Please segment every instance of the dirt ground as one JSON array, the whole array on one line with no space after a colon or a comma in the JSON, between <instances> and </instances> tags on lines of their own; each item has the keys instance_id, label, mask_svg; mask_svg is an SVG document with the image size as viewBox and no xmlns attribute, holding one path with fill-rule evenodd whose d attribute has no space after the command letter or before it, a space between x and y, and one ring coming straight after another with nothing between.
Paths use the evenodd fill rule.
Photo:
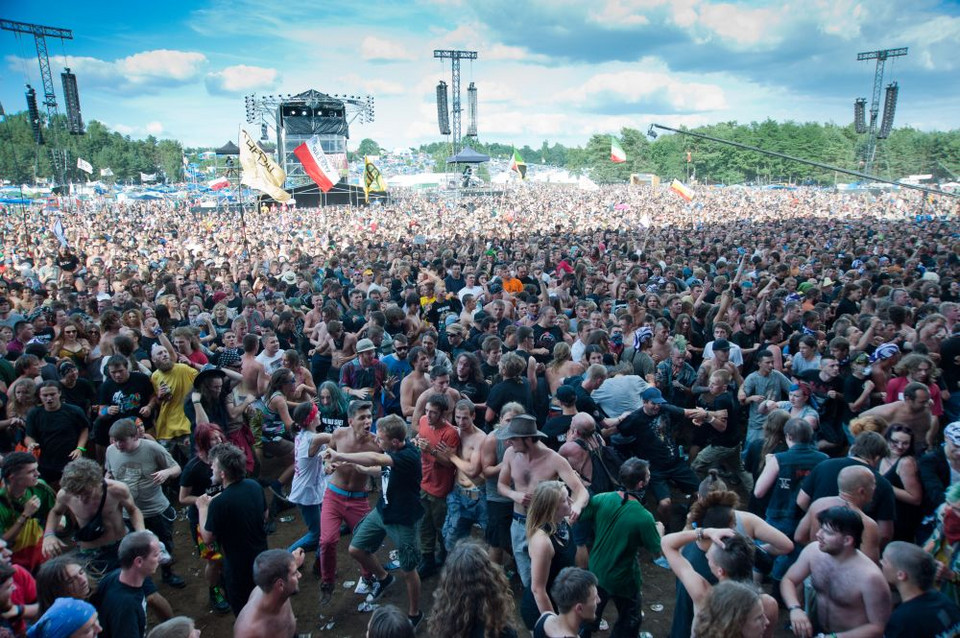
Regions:
<instances>
[{"instance_id":1,"label":"dirt ground","mask_svg":"<svg viewBox=\"0 0 960 638\"><path fill-rule=\"evenodd\" d=\"M363 638L370 614L356 611L365 598L353 592L353 585L346 587L346 583L356 583L360 575L355 562L348 556L349 537L343 537L338 552L338 583L331 605L319 608L319 582L313 578L310 568L315 554L309 553L304 565L300 593L292 599L300 636L348 638ZM170 602L175 613L193 617L204 638L231 638L234 619L233 614L215 615L209 609L207 588L202 576L202 564L193 548L186 521L177 520L175 535L177 563L174 570L188 582L186 589L178 590L160 584L160 591ZM643 584L642 591L645 616L642 629L656 638L667 637L671 625L675 591L675 578L671 572L652 563L652 557L645 557L642 564ZM290 522L278 522L276 533L268 537L269 547L284 548L302 535L305 530L296 509L291 509L281 513L282 519L293 518ZM384 596L380 603L393 604L405 609L406 595L402 581L398 581ZM440 576L434 576L423 582L422 609L429 615L434 591ZM615 607L611 603L604 616L612 624L616 617ZM383 562L387 562L390 545L389 540L379 555ZM520 636L527 635L518 614L516 625ZM519 605L520 591L519 580L514 576L514 589ZM781 627L777 627L776 636L793 636ZM417 633L422 636L428 636L425 622ZM149 621L151 628L158 621L151 615Z\"/></svg>"}]
</instances>

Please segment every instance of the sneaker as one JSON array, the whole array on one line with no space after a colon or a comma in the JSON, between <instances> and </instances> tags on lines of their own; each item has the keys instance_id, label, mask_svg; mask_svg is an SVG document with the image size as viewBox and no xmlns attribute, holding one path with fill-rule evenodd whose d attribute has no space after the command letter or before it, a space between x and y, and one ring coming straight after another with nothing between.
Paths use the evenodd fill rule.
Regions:
<instances>
[{"instance_id":1,"label":"sneaker","mask_svg":"<svg viewBox=\"0 0 960 638\"><path fill-rule=\"evenodd\" d=\"M210 588L209 596L211 609L214 613L221 614L225 614L231 612L231 608L225 597L222 587L218 586Z\"/></svg>"},{"instance_id":2,"label":"sneaker","mask_svg":"<svg viewBox=\"0 0 960 638\"><path fill-rule=\"evenodd\" d=\"M320 597L320 605L328 605L331 601L334 588L334 583L322 583L320 589L321 594Z\"/></svg>"},{"instance_id":3,"label":"sneaker","mask_svg":"<svg viewBox=\"0 0 960 638\"><path fill-rule=\"evenodd\" d=\"M167 585L178 589L182 589L186 587L186 582L178 575L170 571L162 574L162 582Z\"/></svg>"},{"instance_id":4,"label":"sneaker","mask_svg":"<svg viewBox=\"0 0 960 638\"><path fill-rule=\"evenodd\" d=\"M670 566L665 556L662 555L653 561L656 565L665 569L670 569Z\"/></svg>"},{"instance_id":5,"label":"sneaker","mask_svg":"<svg viewBox=\"0 0 960 638\"><path fill-rule=\"evenodd\" d=\"M368 594L372 591L373 585L376 581L376 579L372 577L368 579L361 576L354 590L356 594L364 595Z\"/></svg>"},{"instance_id":6,"label":"sneaker","mask_svg":"<svg viewBox=\"0 0 960 638\"><path fill-rule=\"evenodd\" d=\"M408 619L413 627L415 631L424 618L424 614L422 610L415 616L409 616L408 614Z\"/></svg>"},{"instance_id":7,"label":"sneaker","mask_svg":"<svg viewBox=\"0 0 960 638\"><path fill-rule=\"evenodd\" d=\"M371 587L371 591L366 598L366 602L374 602L380 598L388 587L393 584L395 579L393 575L388 573L386 577L382 580L376 580Z\"/></svg>"}]
</instances>

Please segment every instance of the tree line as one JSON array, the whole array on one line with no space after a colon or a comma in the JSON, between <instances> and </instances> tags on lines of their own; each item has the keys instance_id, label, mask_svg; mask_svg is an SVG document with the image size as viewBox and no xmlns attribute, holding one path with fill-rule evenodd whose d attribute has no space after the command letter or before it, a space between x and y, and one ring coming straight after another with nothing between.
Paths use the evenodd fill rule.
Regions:
<instances>
[{"instance_id":1,"label":"tree line","mask_svg":"<svg viewBox=\"0 0 960 638\"><path fill-rule=\"evenodd\" d=\"M610 161L610 134L594 134L583 147L569 147L544 141L538 149L526 145L517 149L527 164L559 166L602 183L626 182L632 173L653 173L664 179L697 180L704 183L744 184L801 183L826 185L855 179L831 171L718 143L676 134L661 134L652 141L640 129L622 128L617 137L627 156L627 162L615 164ZM859 151L866 137L856 134L852 125L843 127L834 124L779 122L769 120L745 124L728 122L688 129L695 132L850 170L863 171ZM924 132L909 127L892 130L889 138L879 142L873 173L891 180L915 174L930 174L943 181L956 180L960 169L960 130ZM506 144L470 141L471 147L494 158L510 160L514 147ZM438 171L442 171L451 149L449 144L439 142L421 146L420 150L434 157Z\"/></svg>"},{"instance_id":2,"label":"tree line","mask_svg":"<svg viewBox=\"0 0 960 638\"><path fill-rule=\"evenodd\" d=\"M653 173L665 179L732 184L803 183L826 184L853 179L834 172L709 141L673 134L660 135L652 141L640 129L624 128L616 135L627 156L627 161L616 165L610 161L610 135L596 133L580 148L544 141L538 149L526 145L517 149L527 164L561 167L603 183L626 182L632 173ZM139 173L157 173L158 181L180 181L184 179L182 160L185 150L178 141L149 136L141 140L110 130L96 119L88 122L86 135L70 136L59 121L52 127L44 127L45 145L36 146L26 112L8 115L0 125L0 179L13 183L34 183L49 179L54 175L51 150L57 144L66 151L66 175L70 181L101 180L100 170L108 168L114 173L104 181L139 182ZM852 125L843 127L831 124L767 121L744 124L729 122L689 129L696 132L851 170L863 170L859 152L864 136L857 136ZM960 169L960 130L926 132L900 127L879 144L874 171L879 176L895 180L911 174L930 174L943 181L956 180ZM472 140L468 144L478 151L508 162L513 157L513 145ZM419 146L418 150L431 156L438 172L446 170L446 159L453 149L444 141ZM352 161L381 152L378 143L368 138L361 141ZM198 161L202 172L207 162L199 161L199 153L212 148L185 149L189 160ZM77 157L93 165L92 176L77 169Z\"/></svg>"}]
</instances>

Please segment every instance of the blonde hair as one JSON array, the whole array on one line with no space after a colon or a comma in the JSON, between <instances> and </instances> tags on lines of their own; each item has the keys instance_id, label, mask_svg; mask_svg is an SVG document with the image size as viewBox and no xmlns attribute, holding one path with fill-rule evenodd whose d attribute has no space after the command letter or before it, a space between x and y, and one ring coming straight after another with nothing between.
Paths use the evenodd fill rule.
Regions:
<instances>
[{"instance_id":1,"label":"blonde hair","mask_svg":"<svg viewBox=\"0 0 960 638\"><path fill-rule=\"evenodd\" d=\"M560 481L546 481L537 485L527 511L526 534L528 541L538 530L542 530L549 535L553 534L556 528L556 515L561 503L567 494L565 484Z\"/></svg>"}]
</instances>

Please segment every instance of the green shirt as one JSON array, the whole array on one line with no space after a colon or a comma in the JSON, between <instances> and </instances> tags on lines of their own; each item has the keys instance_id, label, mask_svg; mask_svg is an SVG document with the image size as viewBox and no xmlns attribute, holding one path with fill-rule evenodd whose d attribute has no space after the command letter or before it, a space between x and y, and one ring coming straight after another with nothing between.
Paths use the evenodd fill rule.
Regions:
<instances>
[{"instance_id":1,"label":"green shirt","mask_svg":"<svg viewBox=\"0 0 960 638\"><path fill-rule=\"evenodd\" d=\"M590 552L589 569L597 576L600 586L611 595L633 598L637 596L642 580L637 555L641 547L645 547L655 555L660 553L660 538L653 515L632 497L624 504L622 494L616 491L594 495L579 519L584 522L593 521L595 533L595 539Z\"/></svg>"}]
</instances>

